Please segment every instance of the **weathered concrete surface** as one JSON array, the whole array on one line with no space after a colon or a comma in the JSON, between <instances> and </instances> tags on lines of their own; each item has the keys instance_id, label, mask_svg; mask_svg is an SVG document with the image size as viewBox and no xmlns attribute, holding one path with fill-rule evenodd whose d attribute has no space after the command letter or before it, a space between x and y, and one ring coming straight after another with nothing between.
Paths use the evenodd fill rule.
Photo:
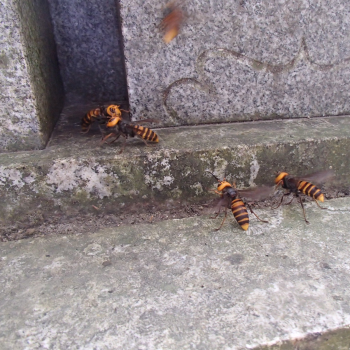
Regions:
<instances>
[{"instance_id":1,"label":"weathered concrete surface","mask_svg":"<svg viewBox=\"0 0 350 350\"><path fill-rule=\"evenodd\" d=\"M2 113L0 117L0 152L43 148L47 142L61 111L63 99L63 92L59 70L48 5L46 0L31 1L21 0L6 0L1 2L0 13L0 100Z\"/></svg>"},{"instance_id":2,"label":"weathered concrete surface","mask_svg":"<svg viewBox=\"0 0 350 350\"><path fill-rule=\"evenodd\" d=\"M350 58L350 41L347 34L350 29L350 4L348 0L294 1L275 0L267 2L262 0L219 0L215 1L197 0L177 1L182 4L187 18L179 35L168 45L164 44L158 26L163 19L166 2L154 0L120 0L128 84L131 109L135 117L143 116L147 118L160 115L165 125L178 125L238 120L253 120L266 118L334 115L347 114L350 110L349 68Z\"/></svg>"},{"instance_id":3,"label":"weathered concrete surface","mask_svg":"<svg viewBox=\"0 0 350 350\"><path fill-rule=\"evenodd\" d=\"M21 152L14 154L4 154L0 156L0 217L3 223L25 222L34 224L53 212L75 215L85 212L94 212L93 205L108 213L127 209L129 205L134 204L140 207L151 202L165 203L172 206L178 205L180 201L203 201L214 196L210 191L217 183L206 170L214 171L220 178L227 176L228 180L236 179L238 188L265 184L274 185L275 171L283 170L295 175L299 175L332 168L336 175L335 182L331 184L333 189L348 194L350 187L349 162L348 151L350 147L350 117L345 117L295 120L291 121L268 121L161 129L157 130L161 143L147 148L141 140L130 140L123 154L119 155L118 143L99 147L100 134L80 134L78 125L69 134L57 135L45 150L33 152Z\"/></svg>"},{"instance_id":4,"label":"weathered concrete surface","mask_svg":"<svg viewBox=\"0 0 350 350\"><path fill-rule=\"evenodd\" d=\"M300 339L311 333L317 346L306 349L347 349L350 330L342 331L329 338L317 336L318 333L350 326L350 288L349 222L350 198L326 201L327 210L321 210L313 203L306 204L306 211L311 225L305 225L299 204L285 206L275 211L258 209L259 216L269 219L269 224L260 223L252 216L250 229L246 232L240 229L232 216L218 233L214 231L220 221L203 217L183 220L171 220L160 223L116 228L90 234L31 239L0 244L1 267L0 274L0 341L2 350L47 348L55 349L244 349L264 345L272 345L282 341Z\"/></svg>"},{"instance_id":5,"label":"weathered concrete surface","mask_svg":"<svg viewBox=\"0 0 350 350\"><path fill-rule=\"evenodd\" d=\"M48 0L50 7L62 77L65 89L67 103L74 101L88 102L93 101L104 102L119 99L127 100L127 94L125 70L122 48L122 40L119 21L119 15L117 5L118 1L112 0L87 1L83 0Z\"/></svg>"}]
</instances>

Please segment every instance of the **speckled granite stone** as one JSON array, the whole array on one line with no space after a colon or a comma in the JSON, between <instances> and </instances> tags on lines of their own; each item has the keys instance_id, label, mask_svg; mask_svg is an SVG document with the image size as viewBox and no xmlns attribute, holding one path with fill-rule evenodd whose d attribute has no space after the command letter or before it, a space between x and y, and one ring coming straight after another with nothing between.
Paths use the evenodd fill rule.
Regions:
<instances>
[{"instance_id":1,"label":"speckled granite stone","mask_svg":"<svg viewBox=\"0 0 350 350\"><path fill-rule=\"evenodd\" d=\"M65 89L67 102L102 102L114 100L127 100L127 92L125 78L125 69L123 57L117 4L117 0L96 0L92 1L80 0L48 0L52 17L60 67Z\"/></svg>"},{"instance_id":2,"label":"speckled granite stone","mask_svg":"<svg viewBox=\"0 0 350 350\"><path fill-rule=\"evenodd\" d=\"M0 97L2 114L0 116L0 151L11 151L43 148L48 140L50 134L59 115L63 97L56 57L56 52L50 20L49 11L46 0L27 1L23 0L3 0L0 7Z\"/></svg>"},{"instance_id":3,"label":"speckled granite stone","mask_svg":"<svg viewBox=\"0 0 350 350\"><path fill-rule=\"evenodd\" d=\"M176 125L222 121L281 118L344 114L350 111L350 42L348 34L350 30L350 2L346 0L295 1L275 0L268 1L256 0L188 0L184 2L186 20L180 33L169 45L164 44L158 26L162 19L166 1L146 0L120 0L130 104L134 117L151 117L155 115L163 121L164 125Z\"/></svg>"}]
</instances>

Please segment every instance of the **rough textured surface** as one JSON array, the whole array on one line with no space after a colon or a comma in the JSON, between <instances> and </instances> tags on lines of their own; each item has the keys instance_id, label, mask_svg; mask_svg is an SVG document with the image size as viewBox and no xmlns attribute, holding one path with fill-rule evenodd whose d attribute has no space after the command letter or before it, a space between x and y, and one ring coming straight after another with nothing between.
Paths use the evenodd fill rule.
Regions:
<instances>
[{"instance_id":1,"label":"rough textured surface","mask_svg":"<svg viewBox=\"0 0 350 350\"><path fill-rule=\"evenodd\" d=\"M116 0L97 0L92 1L78 0L49 0L58 52L58 56L65 89L67 102L77 101L84 102L96 101L101 102L120 99L127 100L127 94L124 61L122 51L122 40L120 32L119 15Z\"/></svg>"},{"instance_id":2,"label":"rough textured surface","mask_svg":"<svg viewBox=\"0 0 350 350\"><path fill-rule=\"evenodd\" d=\"M0 288L2 297L0 301L0 340L3 350L48 348L60 349L243 349L297 339L312 333L318 349L347 349L350 331L333 332L330 338L317 336L317 333L348 326L350 322L350 304L349 218L350 198L327 201L328 210L320 210L313 202L306 206L311 225L305 225L299 205L286 206L275 211L258 211L260 216L269 220L269 224L262 224L252 217L251 228L246 232L241 231L231 216L220 231L214 232L218 220L204 218L165 221L156 225L151 224L104 230L96 234L32 239L0 244Z\"/></svg>"},{"instance_id":3,"label":"rough textured surface","mask_svg":"<svg viewBox=\"0 0 350 350\"><path fill-rule=\"evenodd\" d=\"M275 0L267 2L260 0L219 0L215 1L197 0L181 1L187 18L179 35L168 45L164 44L158 26L162 20L166 2L151 0L120 0L126 62L131 110L136 118L141 116L150 117L161 114L164 125L179 125L222 121L268 119L279 117L292 117L347 114L350 110L349 67L350 59L349 22L350 4L348 0L295 1Z\"/></svg>"},{"instance_id":4,"label":"rough textured surface","mask_svg":"<svg viewBox=\"0 0 350 350\"><path fill-rule=\"evenodd\" d=\"M349 327L345 327L345 328L332 331L323 332L323 333L318 332L309 334L303 338L282 341L269 347L269 345L256 348L255 350L348 350L350 342L350 331Z\"/></svg>"},{"instance_id":5,"label":"rough textured surface","mask_svg":"<svg viewBox=\"0 0 350 350\"><path fill-rule=\"evenodd\" d=\"M0 9L0 15L2 19L0 25L0 75L1 109L6 112L0 115L0 151L11 151L43 148L47 142L62 107L63 96L56 55L56 51L47 3L43 0L28 1L22 0L4 0Z\"/></svg>"},{"instance_id":6,"label":"rough textured surface","mask_svg":"<svg viewBox=\"0 0 350 350\"><path fill-rule=\"evenodd\" d=\"M29 2L25 0L19 0L18 5L21 21L23 36L26 49L26 56L33 92L35 98L36 114L40 124L40 131L44 146L48 140L60 114L63 106L63 87L58 65L56 46L54 39L52 24L47 0L35 0Z\"/></svg>"},{"instance_id":7,"label":"rough textured surface","mask_svg":"<svg viewBox=\"0 0 350 350\"><path fill-rule=\"evenodd\" d=\"M65 128L57 128L57 133L46 150L33 152L21 152L15 155L7 154L0 155L0 194L2 198L0 205L0 217L4 223L18 222L33 223L55 213L67 213L71 215L79 215L85 212L96 213L92 205L99 207L105 213L124 211L131 205L138 207L151 203L165 203L174 207L182 201L192 202L201 201L212 198L213 194L209 190L215 186L215 180L205 170L213 171L221 178L227 176L228 180L236 179L237 187L241 188L264 184L273 185L275 171L284 170L296 176L332 167L337 177L332 185L334 190L348 194L350 186L349 170L350 166L347 154L350 147L350 117L326 118L303 119L291 121L268 121L161 129L156 130L160 138L159 144L146 147L140 139L129 140L124 153L120 155L118 142L100 147L100 135L98 131L80 135L79 125L71 128L70 134L59 132Z\"/></svg>"}]
</instances>

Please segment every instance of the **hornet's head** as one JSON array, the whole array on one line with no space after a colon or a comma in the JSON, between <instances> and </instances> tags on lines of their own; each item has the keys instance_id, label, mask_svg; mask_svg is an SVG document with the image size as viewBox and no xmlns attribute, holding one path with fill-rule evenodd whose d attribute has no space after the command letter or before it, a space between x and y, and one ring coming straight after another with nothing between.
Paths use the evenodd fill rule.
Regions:
<instances>
[{"instance_id":1,"label":"hornet's head","mask_svg":"<svg viewBox=\"0 0 350 350\"><path fill-rule=\"evenodd\" d=\"M106 108L106 112L112 117L121 117L121 112L119 108L121 106L117 105L110 105Z\"/></svg>"},{"instance_id":2,"label":"hornet's head","mask_svg":"<svg viewBox=\"0 0 350 350\"><path fill-rule=\"evenodd\" d=\"M209 172L219 183L217 189L219 191L223 191L224 188L228 187L232 187L232 185L225 180L225 177L222 181L211 172L210 171L206 171Z\"/></svg>"},{"instance_id":3,"label":"hornet's head","mask_svg":"<svg viewBox=\"0 0 350 350\"><path fill-rule=\"evenodd\" d=\"M284 172L280 172L278 173L277 174L277 175L275 179L276 188L281 184L282 184L285 177L288 176L288 173Z\"/></svg>"},{"instance_id":4,"label":"hornet's head","mask_svg":"<svg viewBox=\"0 0 350 350\"><path fill-rule=\"evenodd\" d=\"M226 181L225 182L225 178L224 180L220 182L217 188L218 191L222 191L226 188L228 187L232 188L232 185Z\"/></svg>"}]
</instances>

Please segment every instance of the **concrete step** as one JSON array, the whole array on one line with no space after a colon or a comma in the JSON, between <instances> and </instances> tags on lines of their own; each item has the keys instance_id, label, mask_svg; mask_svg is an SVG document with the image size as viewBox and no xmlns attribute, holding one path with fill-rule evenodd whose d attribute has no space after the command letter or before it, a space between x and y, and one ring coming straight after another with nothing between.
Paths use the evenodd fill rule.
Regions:
<instances>
[{"instance_id":1,"label":"concrete step","mask_svg":"<svg viewBox=\"0 0 350 350\"><path fill-rule=\"evenodd\" d=\"M63 215L78 216L84 213L94 215L96 206L104 213L126 213L132 205L141 210L146 205L179 207L185 201L192 203L204 202L213 196L210 190L216 183L206 170L214 171L218 177L228 176L228 180L236 179L238 188L265 184L273 185L275 171L283 170L296 175L332 168L336 175L336 181L332 186L330 196L335 197L339 191L349 195L350 181L350 160L347 154L350 147L350 120L349 116L290 120L281 120L181 127L156 130L160 138L159 144L147 148L141 140L130 140L123 154L119 154L120 146L116 143L99 147L101 137L97 128L86 134L80 134L79 118L74 113L62 119L46 150L0 154L0 215L3 225L24 224L39 224L52 215Z\"/></svg>"},{"instance_id":2,"label":"concrete step","mask_svg":"<svg viewBox=\"0 0 350 350\"><path fill-rule=\"evenodd\" d=\"M306 203L306 212L310 225L305 223L298 203L272 210L257 210L258 215L269 220L268 224L260 223L252 216L249 231L242 231L231 215L220 231L214 231L221 219L212 220L205 216L147 224L125 226L77 235L52 236L10 242L0 243L0 291L0 337L1 349L124 349L250 349L267 346L271 349L348 349L350 333L347 328L350 324L350 250L350 197L326 201L327 210L322 210L313 203Z\"/></svg>"}]
</instances>

